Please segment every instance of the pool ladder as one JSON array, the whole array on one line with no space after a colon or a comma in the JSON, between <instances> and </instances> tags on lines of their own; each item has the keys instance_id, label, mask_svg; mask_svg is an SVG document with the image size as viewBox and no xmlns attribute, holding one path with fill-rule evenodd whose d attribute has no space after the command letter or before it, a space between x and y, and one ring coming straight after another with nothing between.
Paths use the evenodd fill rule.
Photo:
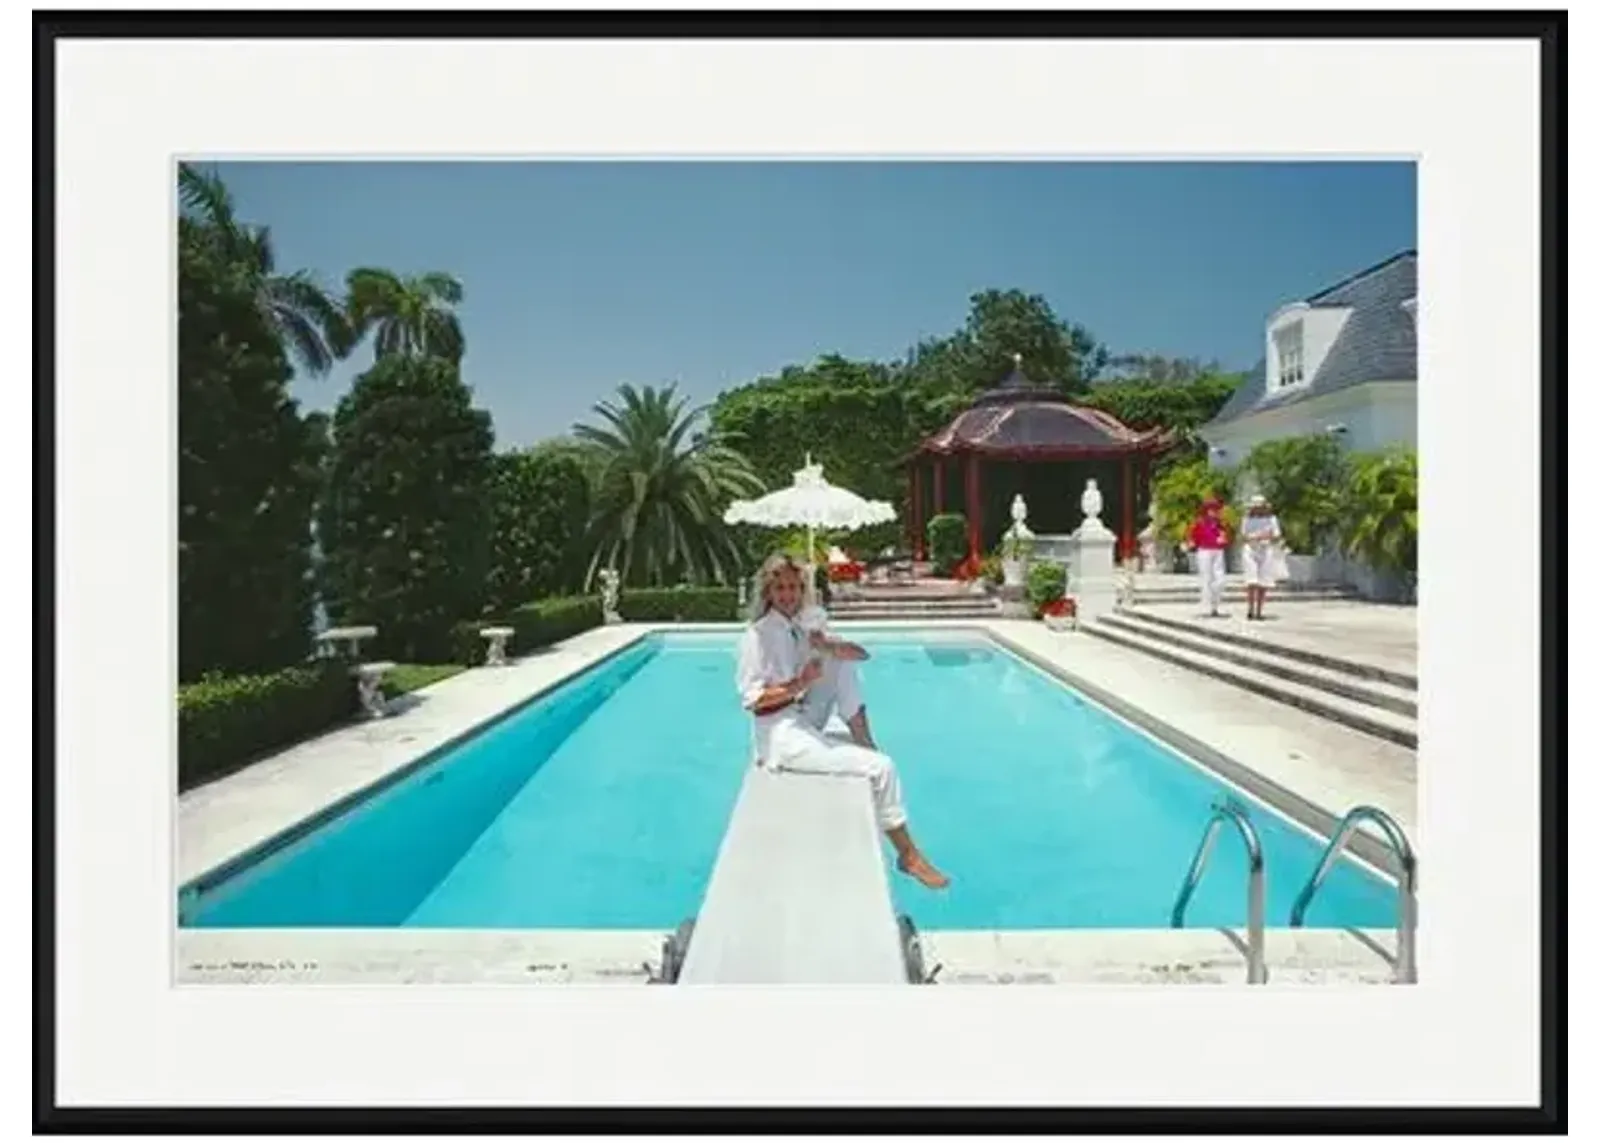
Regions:
<instances>
[{"instance_id":1,"label":"pool ladder","mask_svg":"<svg viewBox=\"0 0 1600 1143\"><path fill-rule=\"evenodd\" d=\"M1350 810L1339 823L1314 872L1294 902L1290 916L1290 927L1302 927L1310 903L1362 821L1371 821L1381 829L1396 856L1399 868L1398 885L1399 902L1396 929L1394 983L1417 983L1415 936L1417 920L1416 881L1416 856L1404 832L1390 815L1371 805L1359 805Z\"/></svg>"},{"instance_id":2,"label":"pool ladder","mask_svg":"<svg viewBox=\"0 0 1600 1143\"><path fill-rule=\"evenodd\" d=\"M1247 888L1247 984L1265 984L1267 979L1264 945L1264 860L1258 835L1244 806L1234 798L1227 798L1214 803L1213 811L1172 910L1172 928L1182 928L1188 904L1209 863L1217 833L1225 822L1232 822L1246 847L1249 870Z\"/></svg>"},{"instance_id":3,"label":"pool ladder","mask_svg":"<svg viewBox=\"0 0 1600 1143\"><path fill-rule=\"evenodd\" d=\"M1389 814L1368 804L1353 807L1339 822L1316 867L1291 908L1290 927L1303 927L1307 910L1362 821L1372 821L1382 831L1397 860L1399 872L1394 983L1417 983L1415 938L1417 919L1416 881L1417 863L1415 853L1402 828ZM1188 904L1209 863L1217 832L1225 821L1232 821L1246 846L1249 865L1247 929L1247 983L1265 983L1267 978L1264 954L1264 861L1258 836L1243 804L1229 797L1214 804L1212 814L1173 908L1172 927L1182 929Z\"/></svg>"}]
</instances>

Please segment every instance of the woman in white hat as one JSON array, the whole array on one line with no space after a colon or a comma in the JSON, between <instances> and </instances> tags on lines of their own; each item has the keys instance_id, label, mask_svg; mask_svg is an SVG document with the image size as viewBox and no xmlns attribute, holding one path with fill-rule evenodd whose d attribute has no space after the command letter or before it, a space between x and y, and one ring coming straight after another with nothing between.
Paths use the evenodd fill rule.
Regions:
<instances>
[{"instance_id":1,"label":"woman in white hat","mask_svg":"<svg viewBox=\"0 0 1600 1143\"><path fill-rule=\"evenodd\" d=\"M1241 560L1248 607L1246 619L1261 620L1267 591L1274 584L1280 561L1278 550L1282 535L1278 520L1265 497L1259 494L1250 496L1240 528L1240 537L1242 541Z\"/></svg>"}]
</instances>

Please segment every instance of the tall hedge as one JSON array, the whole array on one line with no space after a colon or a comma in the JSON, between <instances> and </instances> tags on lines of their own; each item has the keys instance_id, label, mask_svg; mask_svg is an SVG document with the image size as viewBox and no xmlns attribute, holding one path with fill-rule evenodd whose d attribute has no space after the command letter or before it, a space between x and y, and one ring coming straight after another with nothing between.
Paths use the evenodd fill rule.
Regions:
<instances>
[{"instance_id":1,"label":"tall hedge","mask_svg":"<svg viewBox=\"0 0 1600 1143\"><path fill-rule=\"evenodd\" d=\"M489 415L474 408L455 362L390 355L358 378L335 412L327 486L319 515L324 600L333 623L374 624L380 629L373 652L408 661L442 662L451 654L453 626L463 617L482 614L490 565L490 487L493 435Z\"/></svg>"},{"instance_id":2,"label":"tall hedge","mask_svg":"<svg viewBox=\"0 0 1600 1143\"><path fill-rule=\"evenodd\" d=\"M318 482L322 418L302 416L289 394L290 367L275 332L265 324L255 296L256 279L223 256L220 245L206 240L205 230L187 221L180 227L178 270L178 603L179 679L188 681L212 671L243 672L270 670L301 660L309 653L314 594L311 573L311 522Z\"/></svg>"},{"instance_id":3,"label":"tall hedge","mask_svg":"<svg viewBox=\"0 0 1600 1143\"><path fill-rule=\"evenodd\" d=\"M505 453L494 457L489 485L491 553L485 605L492 611L502 611L533 600L577 589L584 569L580 545L589 513L589 486L583 466L574 455L548 450Z\"/></svg>"},{"instance_id":4,"label":"tall hedge","mask_svg":"<svg viewBox=\"0 0 1600 1143\"><path fill-rule=\"evenodd\" d=\"M738 618L737 587L683 585L669 588L629 588L622 591L618 603L619 611L623 619L629 622L727 622Z\"/></svg>"},{"instance_id":5,"label":"tall hedge","mask_svg":"<svg viewBox=\"0 0 1600 1143\"><path fill-rule=\"evenodd\" d=\"M1081 403L1107 412L1131 428L1139 430L1161 428L1191 431L1212 420L1243 379L1240 374L1212 374L1184 382L1158 382L1132 380L1101 383L1075 399Z\"/></svg>"},{"instance_id":6,"label":"tall hedge","mask_svg":"<svg viewBox=\"0 0 1600 1143\"><path fill-rule=\"evenodd\" d=\"M734 436L738 447L770 488L787 487L807 456L823 466L826 479L870 499L885 499L899 506L904 497L905 477L897 461L958 411L960 403L913 386L896 384L884 366L826 357L812 367L785 370L782 375L722 393L710 409L711 423L720 431Z\"/></svg>"},{"instance_id":7,"label":"tall hedge","mask_svg":"<svg viewBox=\"0 0 1600 1143\"><path fill-rule=\"evenodd\" d=\"M965 516L959 513L943 513L932 517L927 526L928 553L937 575L948 576L967 553L968 545L967 532L968 528Z\"/></svg>"},{"instance_id":8,"label":"tall hedge","mask_svg":"<svg viewBox=\"0 0 1600 1143\"><path fill-rule=\"evenodd\" d=\"M507 654L512 657L525 655L603 624L603 608L599 596L558 597L522 605L505 612L503 618L491 618L458 623L453 627L450 660L474 667L486 661L487 644L481 633L485 627L510 627L513 632L507 643Z\"/></svg>"},{"instance_id":9,"label":"tall hedge","mask_svg":"<svg viewBox=\"0 0 1600 1143\"><path fill-rule=\"evenodd\" d=\"M256 675L213 675L179 688L178 700L179 789L186 789L237 769L261 755L325 731L353 715L358 707L356 687L345 660L335 658Z\"/></svg>"}]
</instances>

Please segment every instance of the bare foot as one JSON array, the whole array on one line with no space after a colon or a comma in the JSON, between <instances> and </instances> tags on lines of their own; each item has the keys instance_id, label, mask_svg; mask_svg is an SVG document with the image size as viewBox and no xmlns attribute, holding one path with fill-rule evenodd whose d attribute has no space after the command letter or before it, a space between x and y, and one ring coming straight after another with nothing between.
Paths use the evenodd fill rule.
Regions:
<instances>
[{"instance_id":1,"label":"bare foot","mask_svg":"<svg viewBox=\"0 0 1600 1143\"><path fill-rule=\"evenodd\" d=\"M928 888L941 889L948 886L950 879L930 864L925 857L919 854L909 858L903 857L898 859L897 866L900 871L912 877Z\"/></svg>"}]
</instances>

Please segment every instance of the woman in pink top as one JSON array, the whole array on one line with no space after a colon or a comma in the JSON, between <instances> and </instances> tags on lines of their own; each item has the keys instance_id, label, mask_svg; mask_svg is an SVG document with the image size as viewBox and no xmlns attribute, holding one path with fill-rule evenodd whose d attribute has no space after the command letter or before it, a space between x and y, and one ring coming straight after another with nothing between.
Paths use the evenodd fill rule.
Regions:
<instances>
[{"instance_id":1,"label":"woman in pink top","mask_svg":"<svg viewBox=\"0 0 1600 1143\"><path fill-rule=\"evenodd\" d=\"M1211 617L1219 616L1225 566L1225 553L1229 543L1228 531L1221 517L1222 503L1213 496L1208 496L1202 504L1199 517L1190 528L1187 547L1196 553L1197 570L1199 575L1202 606Z\"/></svg>"}]
</instances>

